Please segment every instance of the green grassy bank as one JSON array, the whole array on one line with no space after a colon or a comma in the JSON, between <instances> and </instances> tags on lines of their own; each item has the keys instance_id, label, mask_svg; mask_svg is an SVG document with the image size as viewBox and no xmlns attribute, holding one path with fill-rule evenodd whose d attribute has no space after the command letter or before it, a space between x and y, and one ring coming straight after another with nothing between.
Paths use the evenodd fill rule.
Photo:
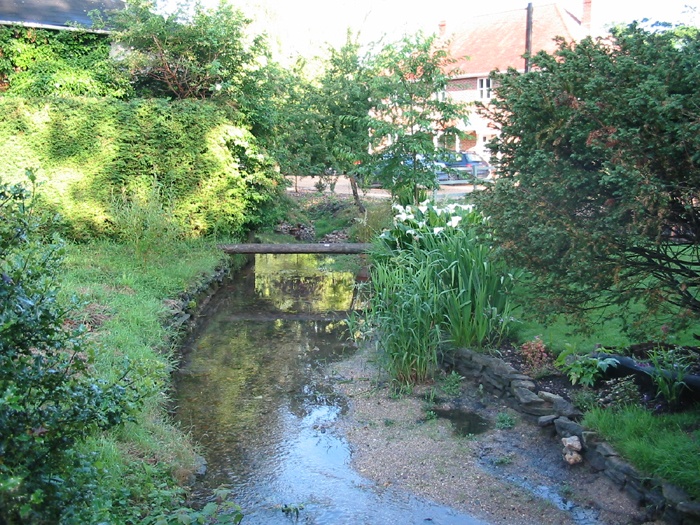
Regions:
<instances>
[{"instance_id":1,"label":"green grassy bank","mask_svg":"<svg viewBox=\"0 0 700 525\"><path fill-rule=\"evenodd\" d=\"M130 246L109 242L96 242L68 247L62 293L77 296L83 304L75 319L88 328L95 352L94 368L97 374L108 380L114 380L114 371L127 359L137 381L145 383L144 390L152 393L144 402L144 408L135 419L115 431L90 438L85 445L89 453L97 456L101 475L92 503L91 513L96 522L121 523L178 522L175 514L165 517L184 503L184 486L195 470L196 448L185 432L170 421L166 412L170 388L170 373L177 364L178 329L169 326L180 297L201 286L223 265L240 265L243 260L230 260L219 251L212 240L173 243L154 252L146 259L136 257Z\"/></svg>"}]
</instances>

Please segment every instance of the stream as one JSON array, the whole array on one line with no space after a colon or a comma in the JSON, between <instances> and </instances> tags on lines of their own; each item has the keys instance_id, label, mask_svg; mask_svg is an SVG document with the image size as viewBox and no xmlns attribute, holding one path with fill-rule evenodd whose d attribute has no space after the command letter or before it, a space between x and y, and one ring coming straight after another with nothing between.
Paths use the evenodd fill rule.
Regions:
<instances>
[{"instance_id":1,"label":"stream","mask_svg":"<svg viewBox=\"0 0 700 525\"><path fill-rule=\"evenodd\" d=\"M231 283L219 289L206 310L206 318L184 352L186 358L176 378L176 418L202 447L208 471L195 485L192 499L200 505L211 499L216 487L228 488L245 515L243 524L407 524L479 525L485 523L449 508L391 488L379 487L351 469L351 447L333 423L347 411L347 401L335 393L319 370L351 355L356 348L348 341L343 317L355 304L353 272L328 270L334 258L311 255L258 255L250 266L241 271Z\"/></svg>"}]
</instances>

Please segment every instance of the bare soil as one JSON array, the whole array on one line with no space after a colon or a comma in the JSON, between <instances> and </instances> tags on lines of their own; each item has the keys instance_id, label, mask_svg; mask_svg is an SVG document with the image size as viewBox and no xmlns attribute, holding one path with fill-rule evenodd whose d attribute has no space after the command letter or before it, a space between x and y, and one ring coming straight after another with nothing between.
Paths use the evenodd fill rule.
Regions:
<instances>
[{"instance_id":1,"label":"bare soil","mask_svg":"<svg viewBox=\"0 0 700 525\"><path fill-rule=\"evenodd\" d=\"M551 428L541 428L533 421L507 407L501 399L478 389L476 385L462 382L460 395L452 397L440 396L436 385L423 386L406 395L396 396L380 375L368 351L363 350L347 361L333 364L326 372L338 391L349 398L350 411L339 421L339 430L345 434L353 449L353 465L356 470L382 487L392 486L452 507L492 524L527 525L621 525L647 523L644 511L607 477L595 472L586 463L570 466L563 461L561 444ZM450 421L433 415L442 408L457 408L480 415L491 423L485 433L464 436L456 434ZM516 424L511 428L499 428L497 422L513 419Z\"/></svg>"}]
</instances>

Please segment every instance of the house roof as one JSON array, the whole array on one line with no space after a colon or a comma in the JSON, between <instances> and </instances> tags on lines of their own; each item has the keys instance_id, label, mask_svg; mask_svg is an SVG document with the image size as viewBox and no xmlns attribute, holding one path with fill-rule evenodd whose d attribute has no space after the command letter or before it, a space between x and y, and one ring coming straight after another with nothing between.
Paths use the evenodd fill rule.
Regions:
<instances>
[{"instance_id":1,"label":"house roof","mask_svg":"<svg viewBox=\"0 0 700 525\"><path fill-rule=\"evenodd\" d=\"M125 8L125 0L0 0L0 25L7 25L18 24L33 27L39 27L57 29L65 29L77 23L86 27L92 27L92 21L88 15L90 11L97 9L105 13L112 10Z\"/></svg>"},{"instance_id":2,"label":"house roof","mask_svg":"<svg viewBox=\"0 0 700 525\"><path fill-rule=\"evenodd\" d=\"M527 8L474 17L458 31L449 32L449 27L445 27L443 33L450 41L450 52L457 62L454 66L460 70L458 77L487 76L490 71L497 69L504 71L510 66L523 71L526 40ZM553 38L560 36L568 41L577 40L582 36L583 29L580 20L557 4L533 5L532 54L542 50L552 53L558 48Z\"/></svg>"}]
</instances>

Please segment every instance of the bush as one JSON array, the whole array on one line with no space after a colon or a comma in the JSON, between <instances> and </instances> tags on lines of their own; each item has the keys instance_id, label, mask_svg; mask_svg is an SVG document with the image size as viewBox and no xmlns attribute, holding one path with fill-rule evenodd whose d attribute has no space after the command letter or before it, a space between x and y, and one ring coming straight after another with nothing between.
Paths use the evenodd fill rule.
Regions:
<instances>
[{"instance_id":1,"label":"bush","mask_svg":"<svg viewBox=\"0 0 700 525\"><path fill-rule=\"evenodd\" d=\"M108 35L82 31L60 31L14 26L0 27L0 84L7 83L7 94L12 96L29 97L101 96L120 97L128 96L132 91L128 77L119 70L117 63L110 60L110 41Z\"/></svg>"},{"instance_id":2,"label":"bush","mask_svg":"<svg viewBox=\"0 0 700 525\"><path fill-rule=\"evenodd\" d=\"M137 100L126 102L110 99L55 99L51 101L0 97L0 110L5 117L0 125L0 149L7 153L6 173L10 179L19 180L27 167L42 166L38 175L46 184L43 206L51 210L61 210L63 235L80 240L107 235L116 236L112 204L116 196L124 196L128 202L136 195L144 196L154 187L172 199L172 220L190 236L219 234L243 238L250 229L275 221L279 212L276 206L285 183L249 132L231 121L228 113L210 102L190 100L171 102L164 100Z\"/></svg>"},{"instance_id":3,"label":"bush","mask_svg":"<svg viewBox=\"0 0 700 525\"><path fill-rule=\"evenodd\" d=\"M498 257L490 242L490 238L481 234L478 229L486 222L483 215L470 206L455 205L439 208L426 204L414 207L397 207L394 229L382 233L381 238L391 250L392 254L407 252L415 257L417 266L428 271L434 280L439 299L438 324L448 333L453 344L459 346L476 346L480 348L489 344L496 344L506 332L511 322L510 292L514 276ZM389 259L389 264L396 264Z\"/></svg>"},{"instance_id":4,"label":"bush","mask_svg":"<svg viewBox=\"0 0 700 525\"><path fill-rule=\"evenodd\" d=\"M58 279L63 251L60 239L41 236L42 222L34 213L28 192L23 187L3 184L0 188L0 369L0 519L8 523L37 523L80 522L76 517L89 498L98 473L89 458L79 452L77 445L92 433L119 425L138 408L140 395L130 385L127 362L117 380L109 384L94 377L91 365L93 352L69 316L71 306L58 301Z\"/></svg>"},{"instance_id":5,"label":"bush","mask_svg":"<svg viewBox=\"0 0 700 525\"><path fill-rule=\"evenodd\" d=\"M697 132L699 72L695 66L700 58L700 29L688 27L649 31L636 26L615 29L610 40L587 38L575 43L560 42L560 48L552 55L542 52L532 58L533 69L524 75L513 70L494 74L495 95L486 111L502 132L491 146L499 159L496 183L477 197L479 206L490 217L499 242L512 263L531 272L537 289L532 301L543 313L562 312L578 313L583 322L592 308L607 305L622 305L621 312L638 330L655 328L647 319L664 312L677 322L691 322L700 314L698 249L700 245L700 210L697 190L700 179L700 136ZM645 311L633 307L643 301Z\"/></svg>"}]
</instances>

